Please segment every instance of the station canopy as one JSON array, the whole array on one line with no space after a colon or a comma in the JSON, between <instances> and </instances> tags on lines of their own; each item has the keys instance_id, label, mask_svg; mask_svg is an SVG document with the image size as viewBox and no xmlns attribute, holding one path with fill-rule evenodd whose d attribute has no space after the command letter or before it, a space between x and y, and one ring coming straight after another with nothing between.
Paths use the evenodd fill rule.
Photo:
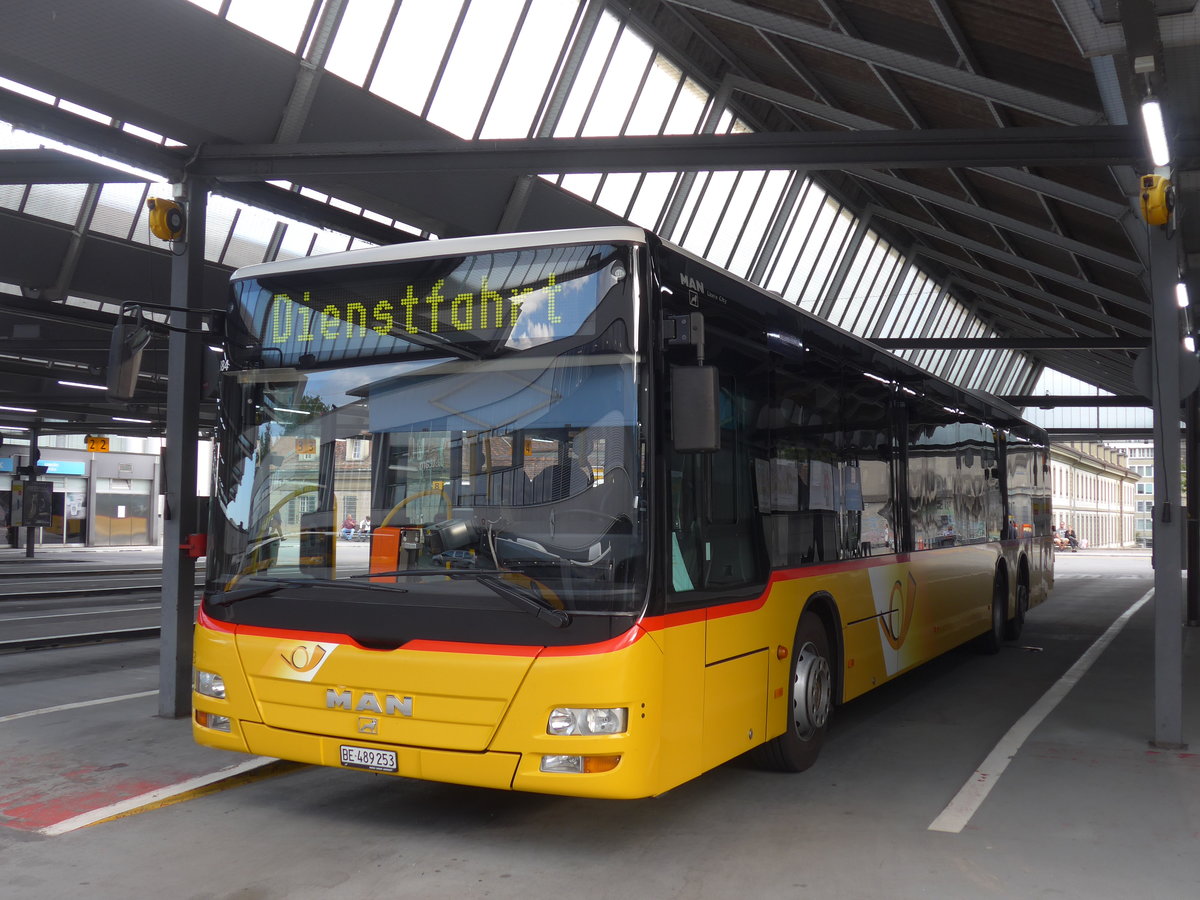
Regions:
<instances>
[{"instance_id":1,"label":"station canopy","mask_svg":"<svg viewBox=\"0 0 1200 900\"><path fill-rule=\"evenodd\" d=\"M111 402L104 393L108 335L121 303L168 304L172 247L149 234L145 202L170 197L185 178L209 186L204 304L223 308L229 274L240 265L372 245L463 235L634 222L962 386L1023 401L1050 371L1137 405L1134 359L1150 345L1150 295L1158 279L1190 281L1200 262L1200 231L1185 214L1195 206L1200 24L1194 0L813 0L268 0L126 0L121 2L0 0L0 432L162 433L166 417L166 338L153 340L134 402ZM1178 271L1150 271L1151 228L1140 215L1141 177L1166 175L1173 184ZM1159 101L1167 124L1171 163L1157 168L1149 157L1140 116L1147 99ZM1182 334L1194 331L1190 307L1181 309ZM199 427L212 424L211 402L204 404Z\"/></svg>"}]
</instances>

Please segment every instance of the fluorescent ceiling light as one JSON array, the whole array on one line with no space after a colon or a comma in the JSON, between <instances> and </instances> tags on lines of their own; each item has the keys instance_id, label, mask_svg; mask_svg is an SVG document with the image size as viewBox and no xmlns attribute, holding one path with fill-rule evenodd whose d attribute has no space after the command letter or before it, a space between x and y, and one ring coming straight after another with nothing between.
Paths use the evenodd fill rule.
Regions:
<instances>
[{"instance_id":1,"label":"fluorescent ceiling light","mask_svg":"<svg viewBox=\"0 0 1200 900\"><path fill-rule=\"evenodd\" d=\"M1141 107L1143 122L1149 144L1152 162L1157 166L1166 166L1170 161L1170 152L1165 131L1161 105L1157 100L1149 99L1144 101Z\"/></svg>"},{"instance_id":2,"label":"fluorescent ceiling light","mask_svg":"<svg viewBox=\"0 0 1200 900\"><path fill-rule=\"evenodd\" d=\"M311 411L280 407L276 407L273 409L277 412L290 413L300 415L311 415Z\"/></svg>"},{"instance_id":3,"label":"fluorescent ceiling light","mask_svg":"<svg viewBox=\"0 0 1200 900\"><path fill-rule=\"evenodd\" d=\"M57 381L57 383L62 386L78 387L104 391L108 389L106 386L62 380Z\"/></svg>"},{"instance_id":4,"label":"fluorescent ceiling light","mask_svg":"<svg viewBox=\"0 0 1200 900\"><path fill-rule=\"evenodd\" d=\"M36 413L38 410L28 408L9 406L0 405L0 410L13 412L28 413Z\"/></svg>"},{"instance_id":5,"label":"fluorescent ceiling light","mask_svg":"<svg viewBox=\"0 0 1200 900\"><path fill-rule=\"evenodd\" d=\"M30 429L26 427L16 426L0 426L0 431L26 432Z\"/></svg>"},{"instance_id":6,"label":"fluorescent ceiling light","mask_svg":"<svg viewBox=\"0 0 1200 900\"><path fill-rule=\"evenodd\" d=\"M1177 305L1181 308L1185 308L1189 306L1189 295L1186 283L1182 282L1178 282L1176 286L1176 293Z\"/></svg>"},{"instance_id":7,"label":"fluorescent ceiling light","mask_svg":"<svg viewBox=\"0 0 1200 900\"><path fill-rule=\"evenodd\" d=\"M113 416L111 421L146 424L152 424L152 420L146 420L138 418L130 418Z\"/></svg>"},{"instance_id":8,"label":"fluorescent ceiling light","mask_svg":"<svg viewBox=\"0 0 1200 900\"><path fill-rule=\"evenodd\" d=\"M1183 344L1186 350L1191 353L1194 353L1196 349L1194 337L1189 335L1184 338Z\"/></svg>"}]
</instances>

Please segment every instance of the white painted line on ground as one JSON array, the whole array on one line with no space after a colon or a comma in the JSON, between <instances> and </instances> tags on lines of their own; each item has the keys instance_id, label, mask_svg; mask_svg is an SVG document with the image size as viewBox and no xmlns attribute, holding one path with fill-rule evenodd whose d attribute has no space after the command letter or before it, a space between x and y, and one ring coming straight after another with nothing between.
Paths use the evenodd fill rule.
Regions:
<instances>
[{"instance_id":1,"label":"white painted line on ground","mask_svg":"<svg viewBox=\"0 0 1200 900\"><path fill-rule=\"evenodd\" d=\"M270 757L255 757L242 763L120 801L79 815L39 829L37 833L48 836L58 836L91 825L106 819L136 810L244 773L252 771L278 761Z\"/></svg>"},{"instance_id":2,"label":"white painted line on ground","mask_svg":"<svg viewBox=\"0 0 1200 900\"><path fill-rule=\"evenodd\" d=\"M1154 593L1152 588L1116 619L1063 676L1012 726L986 758L969 781L965 783L950 803L929 826L927 830L953 833L960 833L976 812L1020 748L1034 730L1065 697L1122 629L1133 615L1150 600Z\"/></svg>"},{"instance_id":3,"label":"white painted line on ground","mask_svg":"<svg viewBox=\"0 0 1200 900\"><path fill-rule=\"evenodd\" d=\"M159 690L141 692L77 702L12 714L0 717L0 723L61 711L87 707L157 695Z\"/></svg>"}]
</instances>

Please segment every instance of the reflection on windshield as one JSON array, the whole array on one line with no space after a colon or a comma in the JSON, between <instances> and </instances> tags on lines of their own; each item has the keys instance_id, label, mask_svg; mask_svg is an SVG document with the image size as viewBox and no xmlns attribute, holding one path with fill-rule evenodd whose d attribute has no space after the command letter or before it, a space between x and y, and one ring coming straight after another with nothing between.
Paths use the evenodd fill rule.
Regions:
<instances>
[{"instance_id":1,"label":"reflection on windshield","mask_svg":"<svg viewBox=\"0 0 1200 900\"><path fill-rule=\"evenodd\" d=\"M284 368L230 372L224 412L218 528L210 545L210 574L215 590L236 590L254 576L295 579L359 579L372 584L403 586L411 593L489 578L491 589L572 613L631 611L642 603L643 553L638 503L638 441L634 357L617 351L533 357L517 354L489 360L439 359L304 372ZM625 346L623 336L604 347Z\"/></svg>"}]
</instances>

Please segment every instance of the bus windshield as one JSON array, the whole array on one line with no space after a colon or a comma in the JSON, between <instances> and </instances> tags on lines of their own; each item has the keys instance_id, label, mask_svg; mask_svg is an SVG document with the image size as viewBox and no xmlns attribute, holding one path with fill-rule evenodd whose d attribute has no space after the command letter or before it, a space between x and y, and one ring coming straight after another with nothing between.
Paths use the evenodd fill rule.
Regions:
<instances>
[{"instance_id":1,"label":"bus windshield","mask_svg":"<svg viewBox=\"0 0 1200 900\"><path fill-rule=\"evenodd\" d=\"M473 609L542 612L557 626L586 615L636 614L645 603L645 552L640 497L637 333L630 247L576 245L391 263L365 267L285 272L235 282L229 352L231 366L223 377L206 609L215 618L261 625L339 632L339 603L362 603L363 590L394 593L398 606L450 608L463 617ZM287 620L288 603L261 604L253 617L238 614L240 597L260 596L280 585L303 595L304 623ZM372 628L360 625L354 637L370 641Z\"/></svg>"}]
</instances>

